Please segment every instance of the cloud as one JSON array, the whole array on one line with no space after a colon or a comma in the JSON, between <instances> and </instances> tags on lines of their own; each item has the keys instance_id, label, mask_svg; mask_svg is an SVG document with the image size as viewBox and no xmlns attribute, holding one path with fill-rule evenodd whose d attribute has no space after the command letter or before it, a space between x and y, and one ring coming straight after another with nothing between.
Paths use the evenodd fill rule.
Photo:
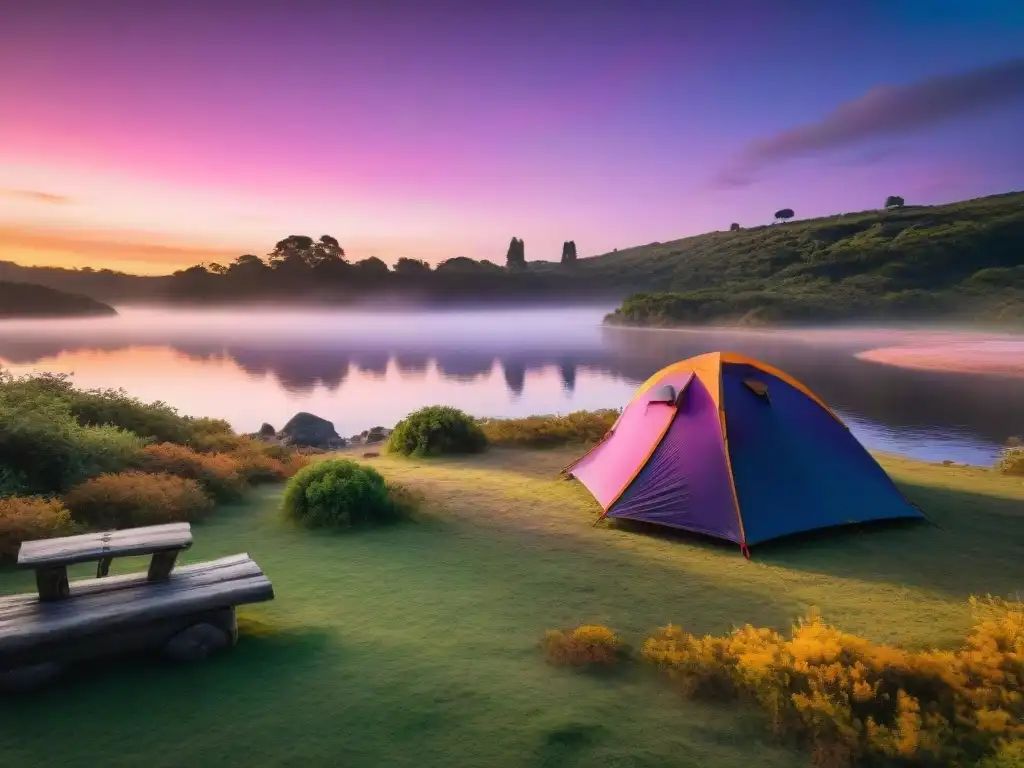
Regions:
<instances>
[{"instance_id":1,"label":"cloud","mask_svg":"<svg viewBox=\"0 0 1024 768\"><path fill-rule=\"evenodd\" d=\"M68 196L35 190L15 189L0 189L0 196L43 203L60 205L70 203L72 199Z\"/></svg>"},{"instance_id":2,"label":"cloud","mask_svg":"<svg viewBox=\"0 0 1024 768\"><path fill-rule=\"evenodd\" d=\"M1024 59L1016 59L996 65L953 75L945 75L902 86L880 86L869 91L859 98L841 105L818 122L798 127L752 142L743 150L735 163L719 175L715 185L724 188L744 186L752 182L752 175L766 166L811 153L842 149L870 139L911 133L962 116L980 111L1024 96Z\"/></svg>"}]
</instances>

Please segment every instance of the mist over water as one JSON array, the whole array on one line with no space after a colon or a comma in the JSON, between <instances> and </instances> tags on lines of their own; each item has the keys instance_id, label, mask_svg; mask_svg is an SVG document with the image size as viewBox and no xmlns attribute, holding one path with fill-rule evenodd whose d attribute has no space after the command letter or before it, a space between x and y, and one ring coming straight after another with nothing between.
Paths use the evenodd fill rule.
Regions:
<instances>
[{"instance_id":1,"label":"mist over water","mask_svg":"<svg viewBox=\"0 0 1024 768\"><path fill-rule=\"evenodd\" d=\"M1024 337L984 338L937 330L754 332L715 330L683 332L604 328L600 321L612 306L438 311L287 309L190 310L126 307L116 317L79 320L0 321L0 364L18 374L33 371L68 372L81 387L120 387L145 400L164 400L187 414L224 417L241 431L255 431L265 420L278 428L299 409L331 419L344 437L379 424L388 427L414 408L433 403L451 404L479 416L519 416L624 405L638 384L664 365L701 352L727 349L758 357L800 378L839 411L866 446L927 459L989 464L1008 436L1024 433L1024 380L1004 376L910 370L854 357L859 352L895 344L956 343L978 349L987 344L1004 355L1024 354Z\"/></svg>"}]
</instances>

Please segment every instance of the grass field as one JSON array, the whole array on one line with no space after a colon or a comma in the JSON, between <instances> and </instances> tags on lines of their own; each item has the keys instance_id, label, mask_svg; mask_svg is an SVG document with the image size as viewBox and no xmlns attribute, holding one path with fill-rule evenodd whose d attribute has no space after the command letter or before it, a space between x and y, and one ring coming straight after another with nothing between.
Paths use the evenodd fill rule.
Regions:
<instances>
[{"instance_id":1,"label":"grass field","mask_svg":"<svg viewBox=\"0 0 1024 768\"><path fill-rule=\"evenodd\" d=\"M73 680L30 699L0 702L0 764L24 768L90 765L203 766L706 766L800 766L810 762L806 754L771 746L756 712L686 702L643 668L600 678L548 666L537 646L544 629L604 622L638 644L651 629L671 621L697 632L722 632L744 621L783 628L812 604L832 623L875 640L955 646L969 625L968 595L986 593L1008 596L1024 590L1019 558L1024 541L1024 482L979 469L932 466L886 457L885 466L941 528L919 524L837 532L759 547L748 564L734 546L592 526L597 507L582 487L553 477L573 452L494 450L469 460L369 459L388 477L423 491L429 504L416 523L351 535L317 534L285 527L276 515L281 489L260 490L247 504L222 508L214 520L197 527L189 561L248 551L273 579L276 601L243 612L244 635L237 649L203 665L181 668L134 664ZM32 589L31 574L0 573L0 593Z\"/></svg>"}]
</instances>

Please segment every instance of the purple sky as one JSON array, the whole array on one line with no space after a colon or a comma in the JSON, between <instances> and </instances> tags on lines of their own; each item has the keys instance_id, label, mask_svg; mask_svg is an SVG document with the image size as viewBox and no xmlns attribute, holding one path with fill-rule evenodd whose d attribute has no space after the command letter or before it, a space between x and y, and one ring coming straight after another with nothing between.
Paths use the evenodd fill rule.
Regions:
<instances>
[{"instance_id":1,"label":"purple sky","mask_svg":"<svg viewBox=\"0 0 1024 768\"><path fill-rule=\"evenodd\" d=\"M4 4L0 18L0 259L163 273L186 264L266 251L288 233L334 234L355 258L412 256L437 261L457 254L502 261L510 237L524 237L528 259L558 258L562 240L575 239L583 256L729 226L767 223L778 208L792 207L799 218L879 206L890 193L914 203L935 203L1024 187L1024 2L868 1L854 3L790 2L668 2L367 3L291 2L36 1Z\"/></svg>"}]
</instances>

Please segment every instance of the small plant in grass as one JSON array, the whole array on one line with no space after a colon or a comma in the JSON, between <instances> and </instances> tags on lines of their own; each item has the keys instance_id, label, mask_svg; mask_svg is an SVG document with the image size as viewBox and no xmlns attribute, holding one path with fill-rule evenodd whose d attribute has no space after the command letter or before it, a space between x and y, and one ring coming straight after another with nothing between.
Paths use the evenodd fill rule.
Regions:
<instances>
[{"instance_id":1,"label":"small plant in grass","mask_svg":"<svg viewBox=\"0 0 1024 768\"><path fill-rule=\"evenodd\" d=\"M64 501L76 521L93 526L111 528L123 528L172 522L193 521L201 518L211 511L213 503L196 481L164 473L152 474L132 470L116 474L104 474L81 483L66 494Z\"/></svg>"},{"instance_id":2,"label":"small plant in grass","mask_svg":"<svg viewBox=\"0 0 1024 768\"><path fill-rule=\"evenodd\" d=\"M474 419L456 408L445 406L428 406L414 412L398 423L389 437L387 445L388 451L407 456L435 456L449 454L466 454L482 452L487 446L487 439Z\"/></svg>"},{"instance_id":3,"label":"small plant in grass","mask_svg":"<svg viewBox=\"0 0 1024 768\"><path fill-rule=\"evenodd\" d=\"M1015 476L1024 476L1024 447L1008 447L1002 451L999 459L996 464L996 470L1004 474Z\"/></svg>"},{"instance_id":4,"label":"small plant in grass","mask_svg":"<svg viewBox=\"0 0 1024 768\"><path fill-rule=\"evenodd\" d=\"M195 480L217 501L230 501L240 499L245 488L246 479L242 471L242 463L230 455L215 453L199 453L187 447L170 443L160 443L147 446L139 453L138 468L150 473L164 473Z\"/></svg>"},{"instance_id":5,"label":"small plant in grass","mask_svg":"<svg viewBox=\"0 0 1024 768\"><path fill-rule=\"evenodd\" d=\"M287 483L283 500L283 511L287 517L310 527L350 528L395 521L409 513L412 499L391 489L380 474L375 469L361 465L351 460L335 459L312 464L298 471Z\"/></svg>"},{"instance_id":6,"label":"small plant in grass","mask_svg":"<svg viewBox=\"0 0 1024 768\"><path fill-rule=\"evenodd\" d=\"M538 415L512 419L480 419L479 423L490 445L505 447L529 447L538 448L577 444L583 445L595 443L601 440L613 426L620 415L619 410L606 409L594 411L578 411L563 415Z\"/></svg>"},{"instance_id":7,"label":"small plant in grass","mask_svg":"<svg viewBox=\"0 0 1024 768\"><path fill-rule=\"evenodd\" d=\"M550 661L555 664L577 667L593 668L610 667L629 656L629 648L613 630L601 625L583 625L569 631L549 630L543 638L542 645Z\"/></svg>"},{"instance_id":8,"label":"small plant in grass","mask_svg":"<svg viewBox=\"0 0 1024 768\"><path fill-rule=\"evenodd\" d=\"M69 510L58 500L39 497L16 497L0 498L0 561L16 561L21 542L72 534L77 532L77 527L72 520Z\"/></svg>"}]
</instances>

